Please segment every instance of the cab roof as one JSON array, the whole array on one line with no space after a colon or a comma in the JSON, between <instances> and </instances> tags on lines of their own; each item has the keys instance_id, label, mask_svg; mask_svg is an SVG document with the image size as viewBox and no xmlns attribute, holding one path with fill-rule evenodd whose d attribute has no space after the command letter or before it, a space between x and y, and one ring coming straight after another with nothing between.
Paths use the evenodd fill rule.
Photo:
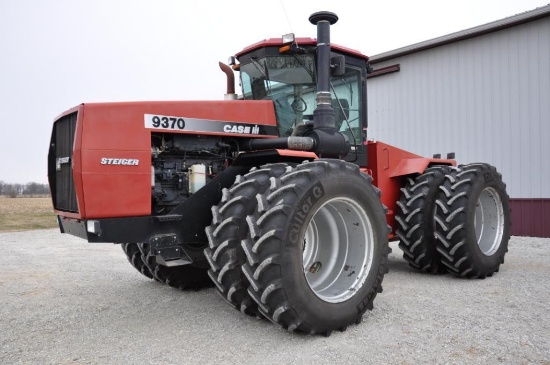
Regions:
<instances>
[{"instance_id":1,"label":"cab roof","mask_svg":"<svg viewBox=\"0 0 550 365\"><path fill-rule=\"evenodd\" d=\"M244 54L246 54L255 50L267 47L280 47L284 45L280 36L279 38L275 38L265 39L256 43L246 47L241 51L236 54L237 58ZM360 58L364 59L365 61L369 61L369 57L356 50L335 44L331 42L331 49L339 52ZM307 38L296 38L295 42L299 45L315 46L317 44L317 40L314 38Z\"/></svg>"}]
</instances>

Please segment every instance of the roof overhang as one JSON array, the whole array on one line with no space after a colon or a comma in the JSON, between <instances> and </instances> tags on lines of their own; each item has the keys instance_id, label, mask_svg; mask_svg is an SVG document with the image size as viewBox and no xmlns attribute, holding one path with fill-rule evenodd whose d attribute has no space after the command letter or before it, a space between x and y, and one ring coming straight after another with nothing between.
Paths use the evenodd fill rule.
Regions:
<instances>
[{"instance_id":1,"label":"roof overhang","mask_svg":"<svg viewBox=\"0 0 550 365\"><path fill-rule=\"evenodd\" d=\"M487 34L533 21L550 16L550 5L546 5L532 10L496 21L450 34L397 49L376 55L370 57L370 64L376 64L391 59L452 43Z\"/></svg>"},{"instance_id":2,"label":"roof overhang","mask_svg":"<svg viewBox=\"0 0 550 365\"><path fill-rule=\"evenodd\" d=\"M284 45L282 38L269 38L271 39L266 39L246 47L241 51L236 54L237 58L244 54L246 54L258 49L266 47L280 47ZM331 49L334 51L364 59L365 61L369 61L369 57L356 50L347 47L341 46L337 44L331 43ZM301 46L316 46L317 40L313 38L296 38L295 42Z\"/></svg>"}]
</instances>

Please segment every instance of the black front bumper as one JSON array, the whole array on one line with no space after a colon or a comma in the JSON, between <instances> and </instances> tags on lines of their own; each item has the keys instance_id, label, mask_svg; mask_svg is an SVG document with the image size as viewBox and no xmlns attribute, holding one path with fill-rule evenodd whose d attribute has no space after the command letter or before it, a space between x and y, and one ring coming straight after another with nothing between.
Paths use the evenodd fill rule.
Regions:
<instances>
[{"instance_id":1,"label":"black front bumper","mask_svg":"<svg viewBox=\"0 0 550 365\"><path fill-rule=\"evenodd\" d=\"M170 247L158 247L168 250L173 246L183 249L181 258L190 260L195 266L202 266L207 263L202 250L207 247L207 239L204 230L204 222L199 223L193 220L184 225L184 216L179 214L172 215L133 217L104 219L82 220L58 216L58 220L61 232L70 234L84 239L93 243L105 242L114 243L148 243L155 247L157 242L166 242L158 238L168 236L172 238ZM172 260L178 257L171 257Z\"/></svg>"}]
</instances>

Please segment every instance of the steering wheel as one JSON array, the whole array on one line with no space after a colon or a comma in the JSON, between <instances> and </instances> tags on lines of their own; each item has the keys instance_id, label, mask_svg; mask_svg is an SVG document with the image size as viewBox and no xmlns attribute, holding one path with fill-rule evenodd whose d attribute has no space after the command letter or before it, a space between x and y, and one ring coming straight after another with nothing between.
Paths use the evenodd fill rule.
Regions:
<instances>
[{"instance_id":1,"label":"steering wheel","mask_svg":"<svg viewBox=\"0 0 550 365\"><path fill-rule=\"evenodd\" d=\"M304 100L304 99L298 96L295 96L293 101L291 104L292 109L296 112L301 113L305 112L307 109L307 104Z\"/></svg>"}]
</instances>

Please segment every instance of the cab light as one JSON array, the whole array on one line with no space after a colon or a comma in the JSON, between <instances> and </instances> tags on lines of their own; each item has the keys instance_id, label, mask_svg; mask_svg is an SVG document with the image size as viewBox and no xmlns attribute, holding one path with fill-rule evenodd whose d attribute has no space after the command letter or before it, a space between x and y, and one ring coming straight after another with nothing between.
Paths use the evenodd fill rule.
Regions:
<instances>
[{"instance_id":1,"label":"cab light","mask_svg":"<svg viewBox=\"0 0 550 365\"><path fill-rule=\"evenodd\" d=\"M291 49L291 45L286 45L279 48L279 53L285 53L290 51Z\"/></svg>"}]
</instances>

